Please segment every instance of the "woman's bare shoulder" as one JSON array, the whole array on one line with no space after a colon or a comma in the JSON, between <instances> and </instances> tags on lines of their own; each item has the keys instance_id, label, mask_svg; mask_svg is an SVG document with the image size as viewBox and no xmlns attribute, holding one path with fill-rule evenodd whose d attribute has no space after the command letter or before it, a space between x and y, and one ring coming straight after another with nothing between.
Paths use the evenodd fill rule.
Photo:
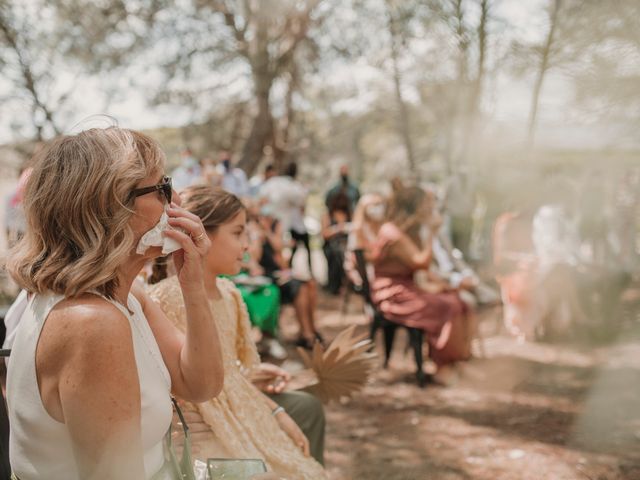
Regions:
<instances>
[{"instance_id":1,"label":"woman's bare shoulder","mask_svg":"<svg viewBox=\"0 0 640 480\"><path fill-rule=\"evenodd\" d=\"M123 312L111 302L96 295L87 294L76 298L62 300L52 309L46 322L47 329L58 330L70 339L76 338L85 339L96 336L103 337L130 331L129 323Z\"/></svg>"},{"instance_id":2,"label":"woman's bare shoulder","mask_svg":"<svg viewBox=\"0 0 640 480\"><path fill-rule=\"evenodd\" d=\"M132 347L131 329L128 320L122 311L109 301L94 295L84 295L77 298L61 300L51 311L42 330L38 345L38 371L42 373L51 373L60 372L64 365L75 365L90 368L130 351Z\"/></svg>"}]
</instances>

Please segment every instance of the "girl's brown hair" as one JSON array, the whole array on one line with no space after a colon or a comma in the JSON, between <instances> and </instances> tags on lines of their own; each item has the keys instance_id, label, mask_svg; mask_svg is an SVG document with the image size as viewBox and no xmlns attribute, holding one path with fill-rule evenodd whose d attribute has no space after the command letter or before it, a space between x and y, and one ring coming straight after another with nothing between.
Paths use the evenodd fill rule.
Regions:
<instances>
[{"instance_id":1,"label":"girl's brown hair","mask_svg":"<svg viewBox=\"0 0 640 480\"><path fill-rule=\"evenodd\" d=\"M221 225L223 225L234 218L239 213L245 210L245 207L238 197L218 187L213 187L209 185L196 185L186 188L180 192L180 197L182 201L182 208L189 211L200 218L204 227L207 232L213 232Z\"/></svg>"},{"instance_id":2,"label":"girl's brown hair","mask_svg":"<svg viewBox=\"0 0 640 480\"><path fill-rule=\"evenodd\" d=\"M118 285L119 270L134 248L135 238L128 222L133 214L130 192L144 179L164 169L164 155L157 143L149 137L136 131L113 127L103 129L91 129L72 136L60 136L36 153L33 162L33 170L27 183L23 204L27 225L26 234L8 254L7 269L18 285L30 292L40 293L51 292L70 298L92 290L112 298Z\"/></svg>"}]
</instances>

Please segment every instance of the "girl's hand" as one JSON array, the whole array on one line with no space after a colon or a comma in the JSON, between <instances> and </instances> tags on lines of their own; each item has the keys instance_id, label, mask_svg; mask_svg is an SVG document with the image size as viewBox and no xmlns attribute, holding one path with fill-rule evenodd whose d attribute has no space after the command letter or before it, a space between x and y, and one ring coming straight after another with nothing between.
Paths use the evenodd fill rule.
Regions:
<instances>
[{"instance_id":1,"label":"girl's hand","mask_svg":"<svg viewBox=\"0 0 640 480\"><path fill-rule=\"evenodd\" d=\"M297 447L301 449L306 458L310 456L310 448L308 439L289 415L286 412L282 411L276 415L276 420L282 429L293 441Z\"/></svg>"},{"instance_id":2,"label":"girl's hand","mask_svg":"<svg viewBox=\"0 0 640 480\"><path fill-rule=\"evenodd\" d=\"M257 367L255 368L251 379L253 384L260 390L265 393L272 394L278 394L282 392L292 377L289 372L275 365L267 363L262 363Z\"/></svg>"},{"instance_id":3,"label":"girl's hand","mask_svg":"<svg viewBox=\"0 0 640 480\"><path fill-rule=\"evenodd\" d=\"M211 246L211 242L199 217L172 203L168 211L170 225L181 230L165 230L164 235L176 240L183 248L172 255L180 283L183 288L201 288L203 284L205 259Z\"/></svg>"}]
</instances>

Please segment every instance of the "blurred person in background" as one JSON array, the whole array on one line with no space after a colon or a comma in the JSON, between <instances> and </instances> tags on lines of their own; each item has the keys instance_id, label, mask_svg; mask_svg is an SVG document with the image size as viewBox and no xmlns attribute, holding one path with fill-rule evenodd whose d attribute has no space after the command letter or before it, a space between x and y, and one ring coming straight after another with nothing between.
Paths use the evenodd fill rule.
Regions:
<instances>
[{"instance_id":1,"label":"blurred person in background","mask_svg":"<svg viewBox=\"0 0 640 480\"><path fill-rule=\"evenodd\" d=\"M253 236L249 249L252 260L257 263L258 267L255 271L256 274L267 276L275 282L280 290L281 304L293 304L300 330L296 345L311 349L316 341L324 342L322 336L316 331L315 322L317 303L317 286L314 279L302 279L293 274L282 254L283 244L282 224L275 216L270 205L264 205L261 210L258 223L259 228Z\"/></svg>"},{"instance_id":2,"label":"blurred person in background","mask_svg":"<svg viewBox=\"0 0 640 480\"><path fill-rule=\"evenodd\" d=\"M259 197L260 190L263 184L273 177L277 175L277 172L274 165L270 162L265 168L262 175L258 174L252 177L249 181L249 194L252 199L255 199Z\"/></svg>"},{"instance_id":3,"label":"blurred person in background","mask_svg":"<svg viewBox=\"0 0 640 480\"><path fill-rule=\"evenodd\" d=\"M503 309L504 324L508 332L522 341L528 338L533 339L537 322L536 286L537 259L535 252L532 237L532 222L536 206L532 205L527 208L518 208L517 206L499 215L494 224L493 233L493 259L497 282L500 286Z\"/></svg>"},{"instance_id":4,"label":"blurred person in background","mask_svg":"<svg viewBox=\"0 0 640 480\"><path fill-rule=\"evenodd\" d=\"M308 194L308 189L297 180L298 168L296 162L291 162L286 167L282 175L272 177L264 183L260 190L259 196L261 201L269 206L272 213L278 218L284 235L283 239L290 238L292 245L291 255L289 259L289 268L291 268L298 244L302 243L306 250L310 278L313 278L313 274L310 241L310 236L305 225L304 216Z\"/></svg>"},{"instance_id":5,"label":"blurred person in background","mask_svg":"<svg viewBox=\"0 0 640 480\"><path fill-rule=\"evenodd\" d=\"M287 356L287 352L278 340L278 330L281 300L279 287L271 278L263 275L264 271L259 263L259 259L251 254L253 246L261 245L263 238L262 228L260 224L260 207L256 201L244 200L247 212L247 232L249 243L249 250L244 256L241 274L233 277L234 282L240 291L247 307L251 323L260 330L260 338L257 345L259 353L278 360L284 360Z\"/></svg>"},{"instance_id":6,"label":"blurred person in background","mask_svg":"<svg viewBox=\"0 0 640 480\"><path fill-rule=\"evenodd\" d=\"M355 250L362 250L369 274L369 284L373 279L373 268L370 262L372 254L372 248L380 228L384 222L386 213L386 202L382 195L375 193L370 193L362 196L358 202L353 215L352 226L349 233L347 243L347 251L345 255L345 262L344 266L346 275L351 283L357 288L362 285L362 280L357 268L355 254Z\"/></svg>"},{"instance_id":7,"label":"blurred person in background","mask_svg":"<svg viewBox=\"0 0 640 480\"><path fill-rule=\"evenodd\" d=\"M324 241L323 250L327 263L328 268L326 289L330 294L337 295L340 291L345 279L344 262L348 236L351 224L351 202L344 189L332 197L327 211L323 216L321 222L322 228L321 233Z\"/></svg>"},{"instance_id":8,"label":"blurred person in background","mask_svg":"<svg viewBox=\"0 0 640 480\"><path fill-rule=\"evenodd\" d=\"M448 290L457 291L462 301L468 306L469 315L473 314L474 310L477 306L477 302L474 295L471 292L477 287L479 282L477 277L471 269L465 266L459 269L457 269L460 264L456 264L453 253L446 248L441 240L442 216L435 210L433 219L430 224L432 245L433 259L427 277L427 282L434 282L440 285L438 290ZM427 242L428 236L427 230L423 229L421 233L421 238L423 242Z\"/></svg>"},{"instance_id":9,"label":"blurred person in background","mask_svg":"<svg viewBox=\"0 0 640 480\"><path fill-rule=\"evenodd\" d=\"M200 163L201 169L201 173L202 181L197 183L209 185L216 187L221 187L222 181L222 175L218 172L215 160L211 157L204 157Z\"/></svg>"},{"instance_id":10,"label":"blurred person in background","mask_svg":"<svg viewBox=\"0 0 640 480\"><path fill-rule=\"evenodd\" d=\"M444 382L448 374L446 366L457 361L469 359L471 353L471 341L475 328L467 307L456 293L439 285L432 291L423 290L415 281L416 272L430 269L433 257L432 246L433 226L439 221L434 213L435 195L416 186L406 187L395 180L387 214L387 220L380 228L372 256L375 273L375 278L372 285L372 298L385 318L402 325L422 329L425 333L430 349L429 353L438 368L437 376ZM421 231L426 231L426 239L421 238Z\"/></svg>"},{"instance_id":11,"label":"blurred person in background","mask_svg":"<svg viewBox=\"0 0 640 480\"><path fill-rule=\"evenodd\" d=\"M354 212L359 199L360 199L360 192L356 184L351 181L349 174L349 169L347 165L342 165L339 170L340 178L338 182L331 188L327 192L325 198L325 206L329 209L333 197L339 194L346 194L349 200L349 208L351 212Z\"/></svg>"},{"instance_id":12,"label":"blurred person in background","mask_svg":"<svg viewBox=\"0 0 640 480\"><path fill-rule=\"evenodd\" d=\"M172 175L173 187L178 191L188 186L202 182L202 170L200 164L193 154L190 148L186 147L181 153L181 158L180 165L172 171Z\"/></svg>"},{"instance_id":13,"label":"blurred person in background","mask_svg":"<svg viewBox=\"0 0 640 480\"><path fill-rule=\"evenodd\" d=\"M20 169L18 181L14 190L7 195L6 200L4 216L5 235L7 248L11 248L19 240L24 236L26 225L26 221L24 213L23 202L26 185L32 170L30 166L26 165Z\"/></svg>"},{"instance_id":14,"label":"blurred person in background","mask_svg":"<svg viewBox=\"0 0 640 480\"><path fill-rule=\"evenodd\" d=\"M572 336L589 325L585 307L589 305L594 274L597 276L598 267L589 263L582 253L582 241L578 233L578 198L571 183L560 179L551 179L548 185L549 191L544 196L546 203L540 207L534 216L532 226L532 238L537 261L537 291L540 320L537 326L537 336L547 338ZM580 295L581 291L587 293L587 297Z\"/></svg>"},{"instance_id":15,"label":"blurred person in background","mask_svg":"<svg viewBox=\"0 0 640 480\"><path fill-rule=\"evenodd\" d=\"M472 309L482 305L493 305L500 301L496 291L484 282L480 278L465 260L461 251L454 247L448 235L444 234L443 227L444 216L436 211L437 215L432 222L433 234L433 256L434 262L431 270L439 277L447 282L450 287L458 291L463 301ZM427 239L423 229L422 238Z\"/></svg>"},{"instance_id":16,"label":"blurred person in background","mask_svg":"<svg viewBox=\"0 0 640 480\"><path fill-rule=\"evenodd\" d=\"M241 198L247 197L249 194L249 185L246 174L241 168L234 166L230 152L226 150L222 150L219 155L218 169L218 173L222 176L221 185L223 189Z\"/></svg>"}]
</instances>

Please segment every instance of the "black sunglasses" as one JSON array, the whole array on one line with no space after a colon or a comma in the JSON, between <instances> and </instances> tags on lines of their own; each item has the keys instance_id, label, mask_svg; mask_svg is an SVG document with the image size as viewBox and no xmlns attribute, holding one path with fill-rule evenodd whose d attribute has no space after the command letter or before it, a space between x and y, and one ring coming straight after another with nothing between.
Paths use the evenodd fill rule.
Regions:
<instances>
[{"instance_id":1,"label":"black sunglasses","mask_svg":"<svg viewBox=\"0 0 640 480\"><path fill-rule=\"evenodd\" d=\"M156 191L161 190L167 200L168 203L171 203L172 197L172 182L171 177L164 176L159 184L147 187L136 189L132 191L130 195L130 199L132 199Z\"/></svg>"}]
</instances>

